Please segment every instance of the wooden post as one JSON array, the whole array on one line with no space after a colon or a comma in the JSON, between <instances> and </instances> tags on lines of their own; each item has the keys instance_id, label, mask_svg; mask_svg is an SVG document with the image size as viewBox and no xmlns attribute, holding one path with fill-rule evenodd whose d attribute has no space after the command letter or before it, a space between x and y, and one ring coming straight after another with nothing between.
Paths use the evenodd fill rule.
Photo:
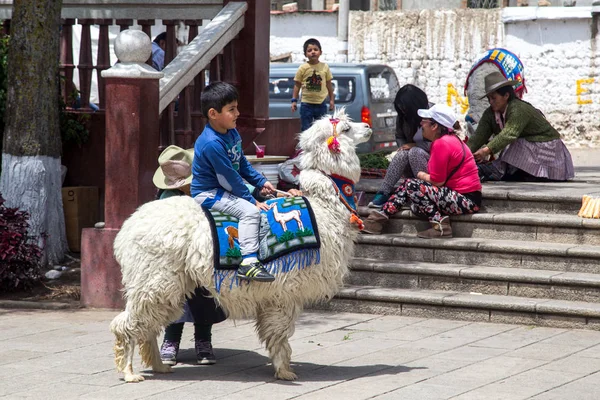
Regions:
<instances>
[{"instance_id":1,"label":"wooden post","mask_svg":"<svg viewBox=\"0 0 600 400\"><path fill-rule=\"evenodd\" d=\"M83 109L89 108L89 104L93 69L94 69L92 57L91 34L90 27L93 23L93 20L87 19L78 19L78 23L82 26L81 34L80 49L79 63L77 67L79 72L80 95L81 107Z\"/></svg>"}]
</instances>

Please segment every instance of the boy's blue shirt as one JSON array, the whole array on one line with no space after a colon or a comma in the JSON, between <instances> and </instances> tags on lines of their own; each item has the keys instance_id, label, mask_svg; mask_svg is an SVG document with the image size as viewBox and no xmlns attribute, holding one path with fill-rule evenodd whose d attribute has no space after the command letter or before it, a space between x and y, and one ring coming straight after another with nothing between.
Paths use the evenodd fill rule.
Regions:
<instances>
[{"instance_id":1,"label":"boy's blue shirt","mask_svg":"<svg viewBox=\"0 0 600 400\"><path fill-rule=\"evenodd\" d=\"M244 183L242 178L258 188L262 188L267 181L265 177L256 171L247 160L242 151L242 141L237 129L228 130L225 134L217 133L208 123L202 133L196 141L194 148L194 159L192 167L193 178L191 185L192 198L202 192L218 189L217 199L221 197L225 190L254 204L256 201Z\"/></svg>"}]
</instances>

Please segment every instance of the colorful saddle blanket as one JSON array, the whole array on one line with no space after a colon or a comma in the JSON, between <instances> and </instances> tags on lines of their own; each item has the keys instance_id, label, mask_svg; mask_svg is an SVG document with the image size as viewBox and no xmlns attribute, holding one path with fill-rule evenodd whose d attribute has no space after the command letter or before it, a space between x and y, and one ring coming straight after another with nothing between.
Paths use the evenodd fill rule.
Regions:
<instances>
[{"instance_id":1,"label":"colorful saddle blanket","mask_svg":"<svg viewBox=\"0 0 600 400\"><path fill-rule=\"evenodd\" d=\"M271 274L285 273L297 269L301 269L312 264L318 264L320 260L319 248L320 242L316 221L308 200L303 197L290 197L267 200L266 204L270 206L269 211L261 211L258 258ZM230 215L212 210L203 209L210 222L213 239L215 259L214 264L216 289L220 292L220 287L225 280L229 280L229 285L238 284L235 272L242 260L238 239L238 219Z\"/></svg>"}]
</instances>

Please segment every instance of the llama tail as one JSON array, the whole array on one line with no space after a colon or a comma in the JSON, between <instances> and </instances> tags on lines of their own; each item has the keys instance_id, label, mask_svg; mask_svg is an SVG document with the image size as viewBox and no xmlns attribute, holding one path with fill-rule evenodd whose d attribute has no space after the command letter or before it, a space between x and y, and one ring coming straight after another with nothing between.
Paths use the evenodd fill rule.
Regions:
<instances>
[{"instance_id":1,"label":"llama tail","mask_svg":"<svg viewBox=\"0 0 600 400\"><path fill-rule=\"evenodd\" d=\"M123 372L127 365L129 355L133 353L132 343L135 343L131 334L131 329L129 321L129 314L127 311L123 311L114 318L110 325L110 330L115 336L114 350L116 367L118 372Z\"/></svg>"}]
</instances>

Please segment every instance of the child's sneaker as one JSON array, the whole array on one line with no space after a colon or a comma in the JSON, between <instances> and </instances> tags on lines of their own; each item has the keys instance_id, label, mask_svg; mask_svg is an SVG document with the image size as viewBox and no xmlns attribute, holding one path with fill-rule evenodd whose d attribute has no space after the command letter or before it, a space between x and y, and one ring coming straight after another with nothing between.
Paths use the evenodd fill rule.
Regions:
<instances>
[{"instance_id":1,"label":"child's sneaker","mask_svg":"<svg viewBox=\"0 0 600 400\"><path fill-rule=\"evenodd\" d=\"M202 340L195 340L195 346L197 357L197 363L201 365L211 365L216 363L216 358L214 354L211 342Z\"/></svg>"},{"instance_id":2,"label":"child's sneaker","mask_svg":"<svg viewBox=\"0 0 600 400\"><path fill-rule=\"evenodd\" d=\"M177 356L179 348L179 342L175 342L167 340L165 340L162 345L160 350L160 354L163 364L170 365L176 365L177 361Z\"/></svg>"},{"instance_id":3,"label":"child's sneaker","mask_svg":"<svg viewBox=\"0 0 600 400\"><path fill-rule=\"evenodd\" d=\"M381 208L387 201L389 197L389 195L382 192L377 192L374 198L368 205L368 207L373 208Z\"/></svg>"},{"instance_id":4,"label":"child's sneaker","mask_svg":"<svg viewBox=\"0 0 600 400\"><path fill-rule=\"evenodd\" d=\"M259 261L255 261L244 265L240 265L237 271L237 277L240 279L253 281L264 282L271 282L275 280L275 277L269 273Z\"/></svg>"}]
</instances>

